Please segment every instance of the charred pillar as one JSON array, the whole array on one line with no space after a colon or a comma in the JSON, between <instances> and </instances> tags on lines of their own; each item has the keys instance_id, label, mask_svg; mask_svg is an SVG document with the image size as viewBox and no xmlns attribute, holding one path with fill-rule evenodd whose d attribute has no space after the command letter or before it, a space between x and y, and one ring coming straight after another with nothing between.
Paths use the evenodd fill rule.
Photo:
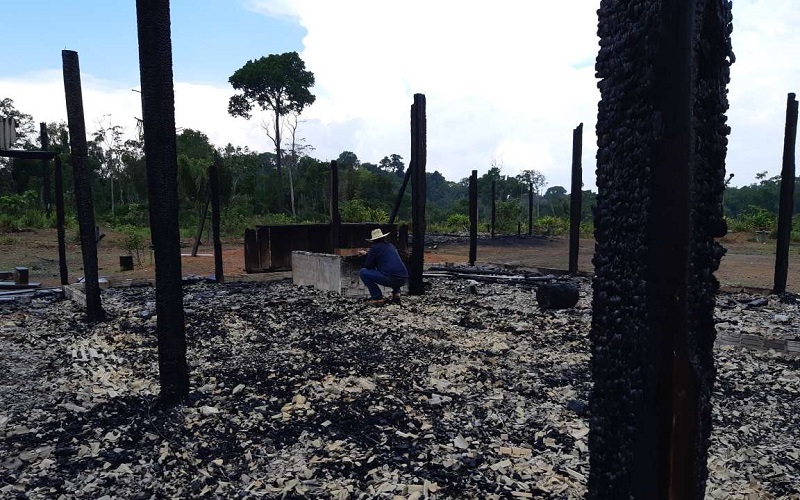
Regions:
<instances>
[{"instance_id":1,"label":"charred pillar","mask_svg":"<svg viewBox=\"0 0 800 500\"><path fill-rule=\"evenodd\" d=\"M476 261L477 249L478 214L478 201L477 178L477 170L473 170L469 179L469 212L470 230L469 265L474 266Z\"/></svg>"},{"instance_id":2,"label":"charred pillar","mask_svg":"<svg viewBox=\"0 0 800 500\"><path fill-rule=\"evenodd\" d=\"M788 93L787 103L783 160L781 178L781 185L778 224L778 232L773 293L785 293L788 274L788 260L794 202L795 164L795 154L798 114L798 102L794 93Z\"/></svg>"},{"instance_id":3,"label":"charred pillar","mask_svg":"<svg viewBox=\"0 0 800 500\"><path fill-rule=\"evenodd\" d=\"M145 153L148 185L149 212L155 260L157 326L159 374L161 389L160 398L163 404L173 404L185 399L189 390L189 376L187 364L182 285L178 204L176 138L169 0L136 0Z\"/></svg>"},{"instance_id":4,"label":"charred pillar","mask_svg":"<svg viewBox=\"0 0 800 500\"><path fill-rule=\"evenodd\" d=\"M411 158L409 167L412 171L411 175L412 197L412 251L410 261L409 293L413 295L420 295L424 294L423 278L426 205L426 102L424 94L415 94L411 112Z\"/></svg>"},{"instance_id":5,"label":"charred pillar","mask_svg":"<svg viewBox=\"0 0 800 500\"><path fill-rule=\"evenodd\" d=\"M339 173L337 161L333 160L330 165L330 209L331 231L330 230L332 252L341 246L340 234L341 224L341 216L339 210Z\"/></svg>"},{"instance_id":6,"label":"charred pillar","mask_svg":"<svg viewBox=\"0 0 800 500\"><path fill-rule=\"evenodd\" d=\"M204 229L210 203L211 203L210 192L207 192L205 201L202 209L200 218L198 222L198 227L195 239L192 247L191 256L196 257L198 253L199 247L201 245L202 233Z\"/></svg>"},{"instance_id":7,"label":"charred pillar","mask_svg":"<svg viewBox=\"0 0 800 500\"><path fill-rule=\"evenodd\" d=\"M569 261L568 269L570 273L578 273L578 268L579 244L581 216L582 209L581 205L582 197L582 146L583 124L581 124L573 130L572 172L570 202L570 227L569 250Z\"/></svg>"},{"instance_id":8,"label":"charred pillar","mask_svg":"<svg viewBox=\"0 0 800 500\"><path fill-rule=\"evenodd\" d=\"M492 180L491 187L491 233L490 231L491 238L495 238L496 226L496 180Z\"/></svg>"},{"instance_id":9,"label":"charred pillar","mask_svg":"<svg viewBox=\"0 0 800 500\"><path fill-rule=\"evenodd\" d=\"M87 316L90 321L99 321L105 317L101 302L98 278L97 245L95 238L95 221L91 188L92 180L87 162L88 156L82 96L79 61L77 51L62 50L63 71L71 156L71 163L73 168L74 190L76 202L85 280L85 290L87 306Z\"/></svg>"},{"instance_id":10,"label":"charred pillar","mask_svg":"<svg viewBox=\"0 0 800 500\"><path fill-rule=\"evenodd\" d=\"M42 178L42 200L46 214L49 218L52 212L50 172L49 160L41 160ZM41 150L46 152L49 148L49 140L46 123L41 121L40 126L40 134Z\"/></svg>"},{"instance_id":11,"label":"charred pillar","mask_svg":"<svg viewBox=\"0 0 800 500\"><path fill-rule=\"evenodd\" d=\"M533 184L529 182L528 213L528 235L532 235L533 223Z\"/></svg>"},{"instance_id":12,"label":"charred pillar","mask_svg":"<svg viewBox=\"0 0 800 500\"><path fill-rule=\"evenodd\" d=\"M58 243L59 269L61 284L65 286L69 284L67 263L66 262L65 235L65 213L63 189L63 180L62 165L60 156L56 156L54 173L56 204L57 234Z\"/></svg>"},{"instance_id":13,"label":"charred pillar","mask_svg":"<svg viewBox=\"0 0 800 500\"><path fill-rule=\"evenodd\" d=\"M389 224L394 224L402 202L410 177L411 173L411 169L409 168L405 172L401 186L394 206L389 220Z\"/></svg>"},{"instance_id":14,"label":"charred pillar","mask_svg":"<svg viewBox=\"0 0 800 500\"><path fill-rule=\"evenodd\" d=\"M714 296L719 284L713 276L725 251L713 239L725 233L722 205L727 137L726 113L731 51L731 3L708 0L631 0L627 2L601 0L599 15L600 50L596 65L601 95L598 116L597 186L599 190L595 215L596 254L591 340L593 389L590 398L590 470L587 498L678 499L702 499L705 495L711 416L710 398L714 382L713 345L716 334L713 320Z\"/></svg>"},{"instance_id":15,"label":"charred pillar","mask_svg":"<svg viewBox=\"0 0 800 500\"><path fill-rule=\"evenodd\" d=\"M215 281L218 283L224 283L224 273L222 248L220 236L220 201L219 178L219 157L215 152L214 161L208 168L208 179L212 213L211 218L213 240L215 271Z\"/></svg>"}]
</instances>

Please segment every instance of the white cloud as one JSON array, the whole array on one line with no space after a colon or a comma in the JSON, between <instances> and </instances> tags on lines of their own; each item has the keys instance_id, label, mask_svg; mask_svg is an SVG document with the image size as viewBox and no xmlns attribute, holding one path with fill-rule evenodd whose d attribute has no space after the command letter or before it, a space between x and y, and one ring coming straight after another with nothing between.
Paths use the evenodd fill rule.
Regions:
<instances>
[{"instance_id":1,"label":"white cloud","mask_svg":"<svg viewBox=\"0 0 800 500\"><path fill-rule=\"evenodd\" d=\"M289 18L294 18L297 16L297 12L291 0L247 0L245 3L245 8L254 12L272 17Z\"/></svg>"},{"instance_id":2,"label":"white cloud","mask_svg":"<svg viewBox=\"0 0 800 500\"><path fill-rule=\"evenodd\" d=\"M466 177L473 168L485 173L493 159L503 162L505 174L513 175L527 168L544 172L550 185L569 186L573 127L584 122L583 161L585 186L594 187L596 143L594 132L598 98L593 63L598 48L596 34L598 0L538 1L500 0L490 3L451 0L390 2L370 0L249 0L247 7L262 14L292 19L308 30L301 56L316 77L316 103L304 112L300 135L316 148L314 155L321 159L335 158L343 149L355 152L362 161L376 162L394 152L409 160L409 114L414 92L427 95L428 140L428 169L441 171L451 181ZM786 94L800 81L800 61L793 55L800 43L800 13L795 0L737 0L734 7L734 50L738 59L732 70L728 171L736 173L735 186L752 182L757 171L780 172ZM179 81L175 84L177 126L201 129L219 146L229 142L263 151L272 148L259 126L259 116L249 121L227 115L227 101L233 90L226 86L197 85ZM14 98L17 107L40 121L65 120L61 71L57 70L0 78L0 95ZM84 74L84 98L89 132L99 117L111 112L113 121L134 130L133 116L140 116L139 95L130 91L139 82L110 82Z\"/></svg>"}]
</instances>

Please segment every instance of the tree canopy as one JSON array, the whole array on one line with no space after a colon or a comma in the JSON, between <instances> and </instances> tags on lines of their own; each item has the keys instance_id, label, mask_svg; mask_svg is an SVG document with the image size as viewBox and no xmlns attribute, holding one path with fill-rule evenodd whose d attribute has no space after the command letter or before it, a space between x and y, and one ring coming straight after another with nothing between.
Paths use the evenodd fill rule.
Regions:
<instances>
[{"instance_id":1,"label":"tree canopy","mask_svg":"<svg viewBox=\"0 0 800 500\"><path fill-rule=\"evenodd\" d=\"M305 64L296 52L274 54L247 62L229 78L229 82L238 93L229 98L228 114L249 119L256 104L262 111L271 111L274 117L273 124L263 126L275 146L279 193L278 200L278 210L283 212L281 119L293 113L297 115L314 102L316 97L309 91L315 81L313 73L305 69Z\"/></svg>"}]
</instances>

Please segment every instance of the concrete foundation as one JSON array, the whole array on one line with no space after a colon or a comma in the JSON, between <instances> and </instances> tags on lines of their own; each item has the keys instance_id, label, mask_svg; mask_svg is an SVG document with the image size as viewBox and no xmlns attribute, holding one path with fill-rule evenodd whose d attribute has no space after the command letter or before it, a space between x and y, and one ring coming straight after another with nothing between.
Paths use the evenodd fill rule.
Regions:
<instances>
[{"instance_id":1,"label":"concrete foundation","mask_svg":"<svg viewBox=\"0 0 800 500\"><path fill-rule=\"evenodd\" d=\"M292 269L293 283L298 286L313 286L319 290L336 292L347 297L369 297L369 292L360 279L358 275L363 259L338 255L300 251L293 251L292 256ZM381 287L385 297L391 297L391 288ZM403 293L407 293L407 284L403 289Z\"/></svg>"}]
</instances>

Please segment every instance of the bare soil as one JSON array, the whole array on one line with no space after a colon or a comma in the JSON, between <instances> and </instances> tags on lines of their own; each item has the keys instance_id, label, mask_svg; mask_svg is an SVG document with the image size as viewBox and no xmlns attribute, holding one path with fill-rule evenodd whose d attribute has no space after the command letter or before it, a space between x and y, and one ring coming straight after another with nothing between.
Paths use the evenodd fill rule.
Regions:
<instances>
[{"instance_id":1,"label":"bare soil","mask_svg":"<svg viewBox=\"0 0 800 500\"><path fill-rule=\"evenodd\" d=\"M568 237L528 237L505 236L479 239L477 254L478 264L498 264L523 268L566 269L568 265ZM743 233L731 233L720 241L728 250L716 275L723 286L771 289L773 284L775 255L775 241L757 242L754 235ZM10 270L17 266L29 267L31 281L41 282L45 286L58 286L59 280L56 231L50 229L24 232L0 234L0 271ZM155 270L152 253L147 251L133 271L119 271L119 257L126 254L122 244L123 236L107 228L101 229L107 235L98 245L98 263L100 275L108 278L113 284L135 279L153 279ZM426 264L463 263L468 259L469 244L466 237L433 235L427 243ZM213 248L208 244L201 245L197 257L190 257L192 238L183 238L182 243L182 271L184 275L210 276L214 271ZM223 240L223 261L226 278L233 281L245 279L243 241L240 237ZM75 237L75 231L68 231L67 256L70 281L74 282L83 276L83 266L79 243ZM790 249L789 273L787 289L796 292L800 291L800 245L793 244ZM580 243L579 269L590 274L593 270L592 259L594 248L594 239L582 239Z\"/></svg>"}]
</instances>

